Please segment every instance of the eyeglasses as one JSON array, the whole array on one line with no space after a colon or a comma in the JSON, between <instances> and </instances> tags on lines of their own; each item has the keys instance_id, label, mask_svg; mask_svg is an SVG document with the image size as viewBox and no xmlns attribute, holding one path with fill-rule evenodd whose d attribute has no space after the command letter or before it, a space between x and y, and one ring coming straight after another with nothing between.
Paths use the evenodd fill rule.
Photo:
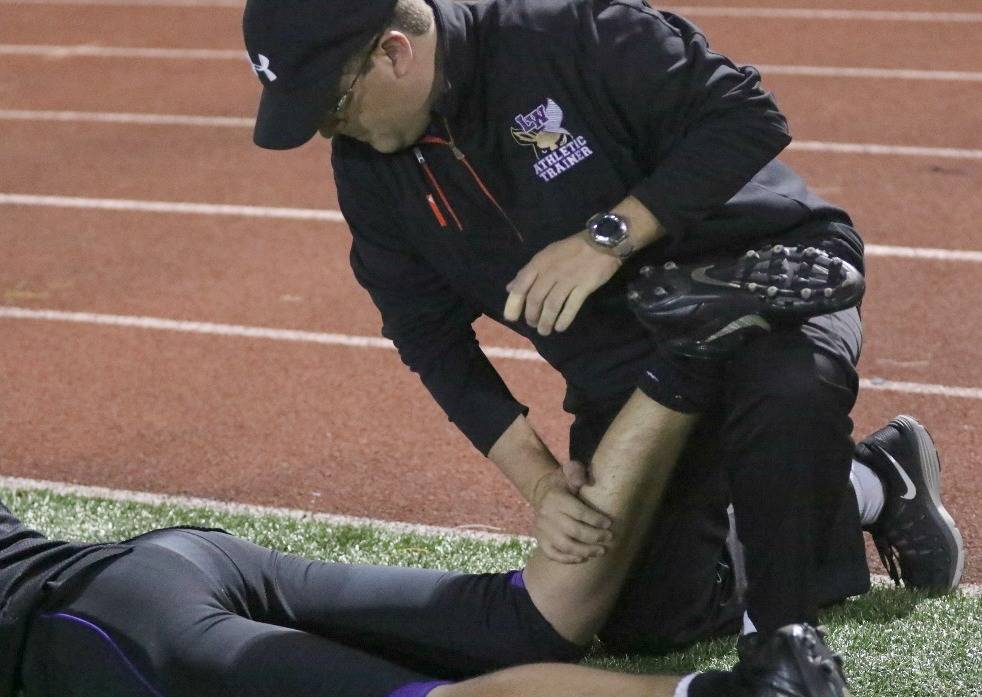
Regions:
<instances>
[{"instance_id":1,"label":"eyeglasses","mask_svg":"<svg viewBox=\"0 0 982 697\"><path fill-rule=\"evenodd\" d=\"M366 72L376 46L382 35L380 32L371 42L372 47L363 61L356 75L353 79L348 88L340 97L337 102L333 112L333 118L335 122L340 121L350 103L352 95L360 77Z\"/></svg>"}]
</instances>

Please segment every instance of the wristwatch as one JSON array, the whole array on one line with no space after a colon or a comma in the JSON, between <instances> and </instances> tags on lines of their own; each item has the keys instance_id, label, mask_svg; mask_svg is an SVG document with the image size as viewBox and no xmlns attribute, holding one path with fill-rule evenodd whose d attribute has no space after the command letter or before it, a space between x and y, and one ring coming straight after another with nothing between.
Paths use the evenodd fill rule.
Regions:
<instances>
[{"instance_id":1,"label":"wristwatch","mask_svg":"<svg viewBox=\"0 0 982 697\"><path fill-rule=\"evenodd\" d=\"M634 252L634 247L628 232L628 224L626 219L612 212L601 212L591 217L587 222L587 229L590 235L592 243L603 250L608 251L620 259L625 259Z\"/></svg>"}]
</instances>

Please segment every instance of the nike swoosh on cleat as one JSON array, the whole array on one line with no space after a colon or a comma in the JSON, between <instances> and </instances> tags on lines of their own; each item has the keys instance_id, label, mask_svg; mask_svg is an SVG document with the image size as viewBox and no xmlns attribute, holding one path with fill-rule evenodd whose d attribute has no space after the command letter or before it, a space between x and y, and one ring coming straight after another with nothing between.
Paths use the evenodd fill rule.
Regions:
<instances>
[{"instance_id":1,"label":"nike swoosh on cleat","mask_svg":"<svg viewBox=\"0 0 982 697\"><path fill-rule=\"evenodd\" d=\"M747 315L731 322L703 341L709 343L719 339L727 335L739 330L756 326L766 331L770 331L771 327L770 323L760 315Z\"/></svg>"},{"instance_id":2,"label":"nike swoosh on cleat","mask_svg":"<svg viewBox=\"0 0 982 697\"><path fill-rule=\"evenodd\" d=\"M915 485L899 463L892 455L881 446L874 444L873 447L883 454L896 469L906 486L907 490L901 497L906 500L912 500L916 495L917 491Z\"/></svg>"},{"instance_id":3,"label":"nike swoosh on cleat","mask_svg":"<svg viewBox=\"0 0 982 697\"><path fill-rule=\"evenodd\" d=\"M738 289L742 288L741 283L722 281L709 277L707 271L714 266L709 264L708 266L698 267L691 271L690 276L692 280L706 284Z\"/></svg>"}]
</instances>

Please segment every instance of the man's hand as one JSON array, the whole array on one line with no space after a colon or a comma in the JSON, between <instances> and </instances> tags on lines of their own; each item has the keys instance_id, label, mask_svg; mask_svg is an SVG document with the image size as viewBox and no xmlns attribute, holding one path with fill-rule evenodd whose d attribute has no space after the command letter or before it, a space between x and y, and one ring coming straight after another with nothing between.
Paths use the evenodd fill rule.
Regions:
<instances>
[{"instance_id":1,"label":"man's hand","mask_svg":"<svg viewBox=\"0 0 982 697\"><path fill-rule=\"evenodd\" d=\"M570 326L587 297L607 282L621 266L621 260L594 247L590 242L586 230L567 238L553 243L535 255L505 288L509 293L504 312L505 320L518 322L523 312L528 326L536 327L540 335L549 335L553 329L561 333Z\"/></svg>"},{"instance_id":2,"label":"man's hand","mask_svg":"<svg viewBox=\"0 0 982 697\"><path fill-rule=\"evenodd\" d=\"M576 496L567 481L567 475L560 467L541 477L534 488L531 502L536 513L534 532L540 547L549 559L562 563L580 563L590 558L605 554L605 545L612 541L611 522L609 518L591 507Z\"/></svg>"}]
</instances>

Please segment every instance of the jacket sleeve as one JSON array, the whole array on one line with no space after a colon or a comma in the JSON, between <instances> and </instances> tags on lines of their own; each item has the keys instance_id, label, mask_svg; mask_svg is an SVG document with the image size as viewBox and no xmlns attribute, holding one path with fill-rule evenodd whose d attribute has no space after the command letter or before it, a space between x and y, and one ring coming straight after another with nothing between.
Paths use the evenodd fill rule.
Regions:
<instances>
[{"instance_id":1,"label":"jacket sleeve","mask_svg":"<svg viewBox=\"0 0 982 697\"><path fill-rule=\"evenodd\" d=\"M770 94L760 87L760 75L753 67L737 67L727 58L710 50L700 30L680 17L652 10L640 0L610 2L596 17L599 63L613 107L630 131L630 138L646 175L630 192L658 217L670 237L681 238L707 215L733 197L761 169L784 149L791 140L785 119Z\"/></svg>"},{"instance_id":2,"label":"jacket sleeve","mask_svg":"<svg viewBox=\"0 0 982 697\"><path fill-rule=\"evenodd\" d=\"M428 264L414 252L399 233L399 222L390 216L388 207L372 192L357 189L335 157L335 171L340 204L353 236L350 260L357 281L368 291L382 318L382 334L394 343L403 362L420 377L424 385L451 420L481 453L485 455L518 415L527 413L528 409L514 398L479 346L471 324L481 313L463 298Z\"/></svg>"}]
</instances>

